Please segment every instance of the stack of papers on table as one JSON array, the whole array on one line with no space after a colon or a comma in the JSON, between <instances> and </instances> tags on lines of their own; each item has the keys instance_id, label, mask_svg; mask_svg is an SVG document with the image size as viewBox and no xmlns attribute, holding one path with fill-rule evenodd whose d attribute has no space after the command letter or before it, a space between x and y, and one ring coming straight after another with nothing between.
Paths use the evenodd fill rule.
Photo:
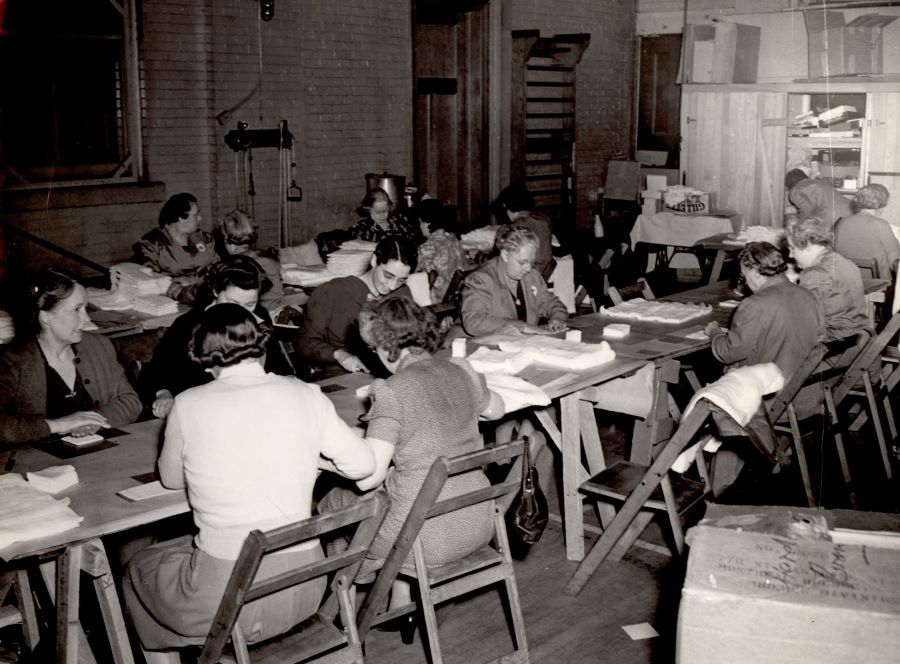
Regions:
<instances>
[{"instance_id":1,"label":"stack of papers on table","mask_svg":"<svg viewBox=\"0 0 900 664\"><path fill-rule=\"evenodd\" d=\"M78 478L77 473L74 467L70 465L51 466L43 470L25 473L28 481L28 485L47 493L57 493L65 489L78 483Z\"/></svg>"},{"instance_id":2,"label":"stack of papers on table","mask_svg":"<svg viewBox=\"0 0 900 664\"><path fill-rule=\"evenodd\" d=\"M368 270L370 262L372 256L372 252L364 249L347 249L343 248L331 253L327 257L327 264L328 270L334 277L347 276L358 276L363 274Z\"/></svg>"},{"instance_id":3,"label":"stack of papers on table","mask_svg":"<svg viewBox=\"0 0 900 664\"><path fill-rule=\"evenodd\" d=\"M282 263L281 276L284 284L311 288L321 285L335 277L327 268L325 264L311 265L298 265L290 263Z\"/></svg>"},{"instance_id":4,"label":"stack of papers on table","mask_svg":"<svg viewBox=\"0 0 900 664\"><path fill-rule=\"evenodd\" d=\"M131 297L143 295L158 295L165 294L172 283L172 277L157 273L151 269L134 263L121 263L110 267L110 277L112 285L120 290L127 296Z\"/></svg>"},{"instance_id":5,"label":"stack of papers on table","mask_svg":"<svg viewBox=\"0 0 900 664\"><path fill-rule=\"evenodd\" d=\"M465 250L473 250L477 251L488 252L493 249L496 237L497 230L498 226L488 226L468 232L462 235L460 239L461 246Z\"/></svg>"},{"instance_id":6,"label":"stack of papers on table","mask_svg":"<svg viewBox=\"0 0 900 664\"><path fill-rule=\"evenodd\" d=\"M159 316L178 313L178 306L176 301L164 295L142 295L134 298L133 307L137 311L154 316Z\"/></svg>"},{"instance_id":7,"label":"stack of papers on table","mask_svg":"<svg viewBox=\"0 0 900 664\"><path fill-rule=\"evenodd\" d=\"M532 360L541 364L571 370L583 370L595 367L609 362L615 359L615 353L607 342L603 341L598 344L591 344L537 335L521 336L500 340L499 346L502 351L522 353Z\"/></svg>"},{"instance_id":8,"label":"stack of papers on table","mask_svg":"<svg viewBox=\"0 0 900 664\"><path fill-rule=\"evenodd\" d=\"M340 246L340 250L355 250L366 251L370 253L373 253L378 243L356 239L352 239L342 243Z\"/></svg>"},{"instance_id":9,"label":"stack of papers on table","mask_svg":"<svg viewBox=\"0 0 900 664\"><path fill-rule=\"evenodd\" d=\"M113 311L130 309L133 305L132 298L117 287L111 290L107 290L94 288L87 288L88 301L97 308L103 310Z\"/></svg>"},{"instance_id":10,"label":"stack of papers on table","mask_svg":"<svg viewBox=\"0 0 900 664\"><path fill-rule=\"evenodd\" d=\"M28 485L19 473L8 473L0 477L0 549L5 548L15 542L33 539L50 535L77 527L83 518L70 509L68 499L55 499L47 494Z\"/></svg>"}]
</instances>

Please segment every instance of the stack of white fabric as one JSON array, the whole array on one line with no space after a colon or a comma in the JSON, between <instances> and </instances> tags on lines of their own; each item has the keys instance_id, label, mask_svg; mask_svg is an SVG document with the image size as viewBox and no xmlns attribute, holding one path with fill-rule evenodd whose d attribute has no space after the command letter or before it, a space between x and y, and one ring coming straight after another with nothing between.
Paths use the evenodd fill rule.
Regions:
<instances>
[{"instance_id":1,"label":"stack of white fabric","mask_svg":"<svg viewBox=\"0 0 900 664\"><path fill-rule=\"evenodd\" d=\"M168 290L172 282L171 276L156 273L151 268L132 263L121 263L111 266L110 271L110 277L113 288L121 291L127 296L132 297L144 295L164 295Z\"/></svg>"},{"instance_id":2,"label":"stack of white fabric","mask_svg":"<svg viewBox=\"0 0 900 664\"><path fill-rule=\"evenodd\" d=\"M69 507L69 499L55 499L47 494L29 485L19 473L8 473L0 477L0 549L5 548L15 542L33 539L50 535L77 527L83 519Z\"/></svg>"},{"instance_id":3,"label":"stack of white fabric","mask_svg":"<svg viewBox=\"0 0 900 664\"><path fill-rule=\"evenodd\" d=\"M65 489L78 483L78 477L75 468L71 465L62 465L58 466L52 466L40 471L30 472L26 472L26 477L30 486L47 493L57 493Z\"/></svg>"},{"instance_id":4,"label":"stack of white fabric","mask_svg":"<svg viewBox=\"0 0 900 664\"><path fill-rule=\"evenodd\" d=\"M475 371L483 374L492 373L516 374L531 363L531 359L521 352L506 352L499 350L493 350L485 346L480 346L472 353L466 359Z\"/></svg>"},{"instance_id":5,"label":"stack of white fabric","mask_svg":"<svg viewBox=\"0 0 900 664\"><path fill-rule=\"evenodd\" d=\"M460 239L461 246L465 250L488 252L492 250L494 246L498 227L496 226L486 226L469 232L462 235Z\"/></svg>"},{"instance_id":6,"label":"stack of white fabric","mask_svg":"<svg viewBox=\"0 0 900 664\"><path fill-rule=\"evenodd\" d=\"M178 306L176 301L164 295L141 295L135 297L133 301L133 308L137 311L154 316L160 316L178 313Z\"/></svg>"},{"instance_id":7,"label":"stack of white fabric","mask_svg":"<svg viewBox=\"0 0 900 664\"><path fill-rule=\"evenodd\" d=\"M365 249L359 249L345 248L347 242L338 250L327 255L327 264L328 270L334 277L349 276L358 276L364 274L369 268L372 252Z\"/></svg>"},{"instance_id":8,"label":"stack of white fabric","mask_svg":"<svg viewBox=\"0 0 900 664\"><path fill-rule=\"evenodd\" d=\"M586 370L609 362L615 359L615 353L606 341L602 341L598 344L592 344L539 335L527 335L520 337L511 337L500 342L499 346L502 351L513 352L520 352L529 358L538 363L568 370Z\"/></svg>"},{"instance_id":9,"label":"stack of white fabric","mask_svg":"<svg viewBox=\"0 0 900 664\"><path fill-rule=\"evenodd\" d=\"M117 287L111 290L92 288L87 288L88 301L93 305L99 309L112 311L130 309L133 305L132 299Z\"/></svg>"},{"instance_id":10,"label":"stack of white fabric","mask_svg":"<svg viewBox=\"0 0 900 664\"><path fill-rule=\"evenodd\" d=\"M321 285L334 277L324 264L310 265L300 265L292 263L282 263L281 270L281 277L284 284L311 288Z\"/></svg>"}]
</instances>

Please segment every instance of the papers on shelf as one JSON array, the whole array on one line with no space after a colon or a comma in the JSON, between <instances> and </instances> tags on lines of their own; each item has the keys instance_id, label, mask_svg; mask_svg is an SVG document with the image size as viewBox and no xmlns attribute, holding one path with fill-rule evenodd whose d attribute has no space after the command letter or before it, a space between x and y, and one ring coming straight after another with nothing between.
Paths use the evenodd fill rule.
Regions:
<instances>
[{"instance_id":1,"label":"papers on shelf","mask_svg":"<svg viewBox=\"0 0 900 664\"><path fill-rule=\"evenodd\" d=\"M77 527L83 519L69 508L69 499L56 499L28 484L19 473L8 473L0 476L0 550L15 542L33 539L50 535Z\"/></svg>"},{"instance_id":2,"label":"papers on shelf","mask_svg":"<svg viewBox=\"0 0 900 664\"><path fill-rule=\"evenodd\" d=\"M28 485L47 493L57 493L65 489L78 483L78 475L73 465L60 465L46 468L40 471L30 472L26 473L26 477L28 481Z\"/></svg>"}]
</instances>

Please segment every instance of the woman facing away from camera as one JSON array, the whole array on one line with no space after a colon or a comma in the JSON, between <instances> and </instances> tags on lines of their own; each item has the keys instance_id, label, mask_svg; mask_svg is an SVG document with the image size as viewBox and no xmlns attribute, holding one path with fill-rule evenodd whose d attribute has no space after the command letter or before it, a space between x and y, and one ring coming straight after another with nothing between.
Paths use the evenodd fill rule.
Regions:
<instances>
[{"instance_id":1,"label":"woman facing away from camera","mask_svg":"<svg viewBox=\"0 0 900 664\"><path fill-rule=\"evenodd\" d=\"M357 481L370 475L376 466L369 445L338 417L333 405L318 387L293 378L266 373L262 365L269 334L243 306L229 303L216 305L205 311L190 342L190 357L213 376L212 382L179 393L166 424L164 440L158 463L160 482L168 488L186 488L198 534L159 543L132 556L123 583L125 606L145 651L163 651L204 642L245 537L253 529L269 530L310 517L313 486L321 468ZM241 612L240 624L250 643L284 632L316 612L325 590L325 578L316 579L248 604ZM299 545L264 560L257 578L261 580L321 559L324 555L318 541ZM172 661L159 652L149 652L148 662Z\"/></svg>"},{"instance_id":2,"label":"woman facing away from camera","mask_svg":"<svg viewBox=\"0 0 900 664\"><path fill-rule=\"evenodd\" d=\"M333 511L359 500L361 494L383 485L391 500L389 510L363 564L358 580L368 584L385 561L433 462L440 456L449 457L481 449L483 445L478 428L478 417L498 418L504 414L501 398L487 388L484 378L475 372L465 360L436 358L432 354L441 344L442 336L434 316L407 297L397 297L366 305L359 317L363 338L374 348L391 375L387 380L374 380L371 391L372 405L366 416L366 439L375 455L375 473L357 482L354 489L339 487L326 494L319 506L320 512ZM461 558L483 545L491 535L490 506L484 503L428 521L421 534L429 564L438 564ZM481 470L450 478L440 496L442 500L490 484ZM409 586L399 581L392 594L391 607L409 602Z\"/></svg>"},{"instance_id":3,"label":"woman facing away from camera","mask_svg":"<svg viewBox=\"0 0 900 664\"><path fill-rule=\"evenodd\" d=\"M854 196L854 206L856 213L840 220L835 227L834 250L843 256L852 260L863 259L874 259L878 278L892 280L896 277L897 263L900 258L900 244L896 235L898 229L876 214L888 204L889 193L886 187L877 183L861 187Z\"/></svg>"},{"instance_id":4,"label":"woman facing away from camera","mask_svg":"<svg viewBox=\"0 0 900 664\"><path fill-rule=\"evenodd\" d=\"M85 332L90 323L86 310L87 297L85 288L68 275L51 268L41 274L27 290L19 337L0 351L0 443L10 443L41 439L53 434L87 435L106 427L119 427L136 421L141 411L138 395L128 381L111 342L102 335Z\"/></svg>"},{"instance_id":5,"label":"woman facing away from camera","mask_svg":"<svg viewBox=\"0 0 900 664\"><path fill-rule=\"evenodd\" d=\"M360 276L347 276L334 279L317 288L310 297L297 348L299 355L312 365L322 371L325 377L356 371L381 371L380 361L359 337L358 316L366 302L403 295L412 296L405 284L409 274L415 270L417 263L416 246L409 239L397 236L389 236L380 240L376 246L369 271Z\"/></svg>"}]
</instances>

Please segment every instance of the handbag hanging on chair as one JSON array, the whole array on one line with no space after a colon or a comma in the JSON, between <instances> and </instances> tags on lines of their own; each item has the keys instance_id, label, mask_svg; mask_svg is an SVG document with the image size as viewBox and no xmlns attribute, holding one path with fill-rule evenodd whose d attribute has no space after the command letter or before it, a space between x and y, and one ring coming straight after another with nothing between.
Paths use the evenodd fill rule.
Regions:
<instances>
[{"instance_id":1,"label":"handbag hanging on chair","mask_svg":"<svg viewBox=\"0 0 900 664\"><path fill-rule=\"evenodd\" d=\"M521 482L521 488L514 501L510 512L512 516L512 528L510 532L514 539L525 545L531 545L537 543L540 539L549 517L547 500L539 485L537 469L532 464L529 439L525 435Z\"/></svg>"}]
</instances>

